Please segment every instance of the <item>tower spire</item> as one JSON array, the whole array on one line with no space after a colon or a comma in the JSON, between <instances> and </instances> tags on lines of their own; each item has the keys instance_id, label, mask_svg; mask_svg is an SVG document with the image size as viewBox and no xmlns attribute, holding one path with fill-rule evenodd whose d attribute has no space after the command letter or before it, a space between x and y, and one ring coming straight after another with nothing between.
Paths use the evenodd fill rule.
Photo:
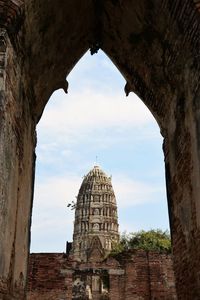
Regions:
<instances>
[{"instance_id":1,"label":"tower spire","mask_svg":"<svg viewBox=\"0 0 200 300\"><path fill-rule=\"evenodd\" d=\"M108 177L98 166L94 166L92 170L85 176L82 183L78 194L75 212L75 217L72 252L75 260L79 260L83 261L103 259L112 249L112 244L119 240L118 225L117 208L115 196L111 182Z\"/></svg>"}]
</instances>

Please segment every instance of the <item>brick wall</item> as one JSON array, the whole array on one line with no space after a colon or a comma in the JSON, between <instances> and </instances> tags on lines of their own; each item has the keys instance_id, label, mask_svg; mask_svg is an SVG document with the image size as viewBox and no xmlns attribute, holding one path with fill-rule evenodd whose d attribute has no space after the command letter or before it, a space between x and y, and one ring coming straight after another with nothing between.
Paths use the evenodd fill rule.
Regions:
<instances>
[{"instance_id":1,"label":"brick wall","mask_svg":"<svg viewBox=\"0 0 200 300\"><path fill-rule=\"evenodd\" d=\"M169 300L176 299L175 285L172 261L171 255L161 254L152 252L148 253L144 251L136 251L138 252L131 253L128 257L124 256L118 259L120 260L122 268L126 271L124 275L121 279L119 287L119 294L122 289L122 281L124 285L124 290L121 294L121 299L131 300L136 299L150 299L157 300L162 299ZM116 286L111 293L116 293ZM113 296L113 300L115 299Z\"/></svg>"},{"instance_id":2,"label":"brick wall","mask_svg":"<svg viewBox=\"0 0 200 300\"><path fill-rule=\"evenodd\" d=\"M65 262L65 256L61 253L43 253L39 254L30 254L28 273L28 289L29 293L27 298L32 300L39 299L46 300L46 299L50 300L61 299L66 299L65 296L67 293L67 284L68 282L66 276L62 274L61 270Z\"/></svg>"},{"instance_id":3,"label":"brick wall","mask_svg":"<svg viewBox=\"0 0 200 300\"><path fill-rule=\"evenodd\" d=\"M171 300L176 299L176 296L171 255L155 253L148 253L144 251L132 251L123 254L114 259L110 258L101 263L79 263L69 260L65 254L55 253L31 254L29 262L28 287L28 300L41 300L72 299L72 290L73 274L84 272L91 272L91 267L95 272L105 270L109 275L109 294L110 300L132 300L136 299L145 300L151 299L156 300Z\"/></svg>"}]
</instances>

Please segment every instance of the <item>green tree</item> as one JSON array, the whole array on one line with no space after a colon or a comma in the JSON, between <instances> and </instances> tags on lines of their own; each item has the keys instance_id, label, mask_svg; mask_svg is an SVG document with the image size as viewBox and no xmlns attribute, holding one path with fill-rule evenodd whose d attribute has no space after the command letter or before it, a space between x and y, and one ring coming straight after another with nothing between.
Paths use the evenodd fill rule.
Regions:
<instances>
[{"instance_id":1,"label":"green tree","mask_svg":"<svg viewBox=\"0 0 200 300\"><path fill-rule=\"evenodd\" d=\"M137 232L133 232L128 234L125 232L120 236L120 240L119 243L117 243L113 244L113 248L111 252L111 255L115 255L124 251L131 249L139 249L147 251L158 251L162 253L170 253L171 251L171 240L170 235L168 231L163 231L159 229L155 229L157 230L152 230L146 231L142 230Z\"/></svg>"},{"instance_id":2,"label":"green tree","mask_svg":"<svg viewBox=\"0 0 200 300\"><path fill-rule=\"evenodd\" d=\"M143 230L135 233L131 233L128 243L130 249L142 249L148 251L170 252L171 252L171 240L170 235L168 231L163 231L159 229L156 230L144 231Z\"/></svg>"}]
</instances>

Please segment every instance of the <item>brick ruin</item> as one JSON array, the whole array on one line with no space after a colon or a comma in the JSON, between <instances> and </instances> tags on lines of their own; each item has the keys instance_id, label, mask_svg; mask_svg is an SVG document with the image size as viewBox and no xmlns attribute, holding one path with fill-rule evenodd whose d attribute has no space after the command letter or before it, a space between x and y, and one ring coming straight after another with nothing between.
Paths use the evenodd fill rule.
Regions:
<instances>
[{"instance_id":1,"label":"brick ruin","mask_svg":"<svg viewBox=\"0 0 200 300\"><path fill-rule=\"evenodd\" d=\"M0 298L4 300L26 299L25 290L27 278L27 266L30 241L31 216L34 185L36 134L36 126L40 119L50 96L55 89L62 88L67 92L68 85L66 78L75 65L89 48L92 55L102 49L115 65L127 81L125 88L126 95L134 91L149 109L157 121L164 140L163 145L165 159L166 183L170 223L173 246L173 257L178 299L189 300L200 300L200 141L200 62L199 58L200 48L200 0L104 0L68 0L64 1L22 0L0 0L0 203Z\"/></svg>"},{"instance_id":2,"label":"brick ruin","mask_svg":"<svg viewBox=\"0 0 200 300\"><path fill-rule=\"evenodd\" d=\"M170 255L141 251L125 251L117 255L113 255L112 250L119 241L117 209L117 204L111 180L98 166L94 166L84 178L79 190L76 203L73 204L75 209L75 217L73 239L72 243L67 242L67 250L66 254L46 253L35 253L31 254L29 260L28 283L28 300L64 299L81 300L111 300L122 299L126 300L149 299L162 299L171 300L176 299L175 283L172 260Z\"/></svg>"},{"instance_id":3,"label":"brick ruin","mask_svg":"<svg viewBox=\"0 0 200 300\"><path fill-rule=\"evenodd\" d=\"M66 254L60 253L45 253L31 254L29 259L28 286L27 300L45 300L68 299L79 300L83 299L104 300L147 300L151 299L158 300L162 299L167 300L176 300L176 295L175 286L171 255L161 254L153 252L149 252L139 251L130 251L122 254L115 258L110 257L100 263L90 262L85 263L71 260ZM89 284L92 288L92 299L90 292L87 288ZM98 282L101 278L102 286L99 288Z\"/></svg>"}]
</instances>

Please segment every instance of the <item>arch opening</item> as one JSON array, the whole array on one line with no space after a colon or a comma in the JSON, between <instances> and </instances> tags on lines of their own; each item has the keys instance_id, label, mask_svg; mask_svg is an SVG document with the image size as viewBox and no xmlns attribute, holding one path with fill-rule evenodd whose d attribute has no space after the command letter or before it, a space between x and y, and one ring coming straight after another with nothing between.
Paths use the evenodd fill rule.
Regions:
<instances>
[{"instance_id":1,"label":"arch opening","mask_svg":"<svg viewBox=\"0 0 200 300\"><path fill-rule=\"evenodd\" d=\"M116 231L115 221L99 223L100 219L109 217L112 213L111 208L102 209L91 209L91 214L94 224L84 220L90 213L88 207L81 210L83 220L80 224L75 221L74 230L80 227L83 234L89 234L94 237L89 245L89 240L74 240L75 253L70 252L71 246L67 241L66 252L68 256L63 256L66 240L72 241L73 225L75 218L74 212L67 208L67 204L76 200L83 176L95 165L100 165L108 175L112 175L112 182L117 201L119 230L123 237L123 232L135 232L141 230L149 230L159 228L164 231L169 228L165 190L163 154L161 150L162 144L162 139L159 128L150 112L136 95L131 94L127 100L123 91L124 81L108 58L101 51L97 56L91 57L89 52L83 57L69 77L70 89L67 97L62 90L56 91L52 96L41 120L38 126L38 142L35 196L33 208L33 219L31 252L29 266L28 299L31 300L41 280L40 275L44 266L48 271L50 258L57 273L62 268L70 270L72 286L67 286L68 291L72 291L72 300L78 294L84 292L112 297L114 280L109 273L110 268L116 268L115 262L110 265L107 252L115 253L116 242L105 235L110 231ZM166 294L175 295L175 289L171 257L157 253L156 260L163 264L163 273L169 280L169 286L164 290ZM159 274L157 287L146 290L152 279L149 271L145 275L143 291L137 291L138 296L147 293L158 293L163 274ZM82 275L77 266L75 271L70 264L70 259L79 261L78 252L82 253ZM107 206L111 196L102 199L98 196L91 197L95 207L100 207L101 199ZM50 281L59 281L53 271L49 278L43 280L43 289L50 295L46 288ZM150 255L144 252L145 257L143 262L150 271L150 261L155 260L154 254ZM88 271L87 258L96 270L95 276ZM126 286L127 278L121 277L124 284L123 293L128 293ZM99 257L104 257L100 270L95 264L99 262ZM136 260L141 268L140 254L136 251ZM59 292L59 296L63 294L62 278L60 278L61 287ZM86 204L89 200L90 196L86 195L82 201ZM95 193L99 193L99 185L94 185ZM89 247L86 256L83 254L85 247ZM139 280L137 276L134 285L139 286ZM120 271L122 277L124 273L123 267ZM56 293L53 288L50 293ZM109 186L105 186L106 193ZM78 290L81 285L83 291ZM36 252L44 252L43 255Z\"/></svg>"},{"instance_id":2,"label":"arch opening","mask_svg":"<svg viewBox=\"0 0 200 300\"><path fill-rule=\"evenodd\" d=\"M87 53L79 62L68 78L69 84L69 93L67 97L62 90L58 90L52 95L51 99L39 124L38 153L38 165L36 176L35 198L32 230L33 234L31 251L44 251L43 245L44 239L43 234L47 234L48 246L45 251L62 251L66 229L69 225L66 221L69 217L71 224L70 230L72 233L72 224L73 214L65 211L66 203L74 200L78 192L83 174L88 171L95 162L96 157L102 167L112 173L117 199L119 194L119 217L121 225L121 231L127 231L160 227L164 230L169 228L167 214L167 202L165 194L164 164L162 150L162 139L157 125L151 114L137 96L133 94L126 98L123 90L125 83L123 79L116 71L115 67L101 51L96 57ZM61 231L63 240L58 248L51 247L52 243L52 231L56 232L54 236L59 237L58 227ZM132 225L125 225L126 221L123 215L127 215L130 220L132 213L134 216ZM49 231L42 230L36 223L43 223ZM59 208L58 217L54 219L57 205ZM52 210L49 219L46 214L47 210ZM132 206L131 201L133 201L133 210L126 209ZM143 225L139 215L143 215ZM66 235L67 239L71 241L71 237ZM55 186L52 192L50 187ZM40 139L44 141L40 145ZM41 245L38 249L36 244ZM55 223L60 224L59 228ZM134 210L135 205L138 209ZM43 214L41 209L43 205Z\"/></svg>"}]
</instances>

